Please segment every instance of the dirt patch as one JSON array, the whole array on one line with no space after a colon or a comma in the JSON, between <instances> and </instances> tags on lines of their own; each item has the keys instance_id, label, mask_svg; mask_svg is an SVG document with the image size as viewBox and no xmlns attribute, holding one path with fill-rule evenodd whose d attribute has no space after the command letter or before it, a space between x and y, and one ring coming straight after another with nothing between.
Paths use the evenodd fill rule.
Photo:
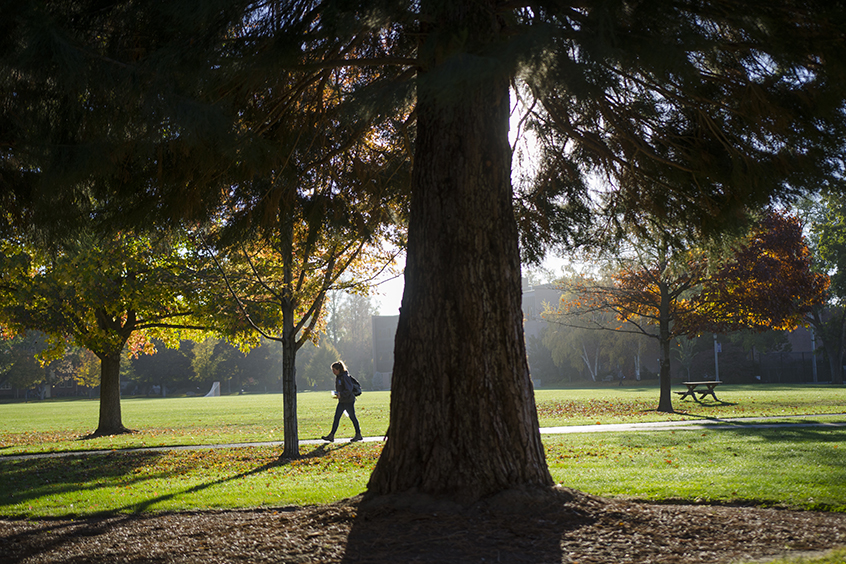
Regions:
<instances>
[{"instance_id":1,"label":"dirt patch","mask_svg":"<svg viewBox=\"0 0 846 564\"><path fill-rule=\"evenodd\" d=\"M599 498L560 488L553 493L511 491L468 508L416 495L363 501L360 496L332 504L298 508L167 513L92 518L27 521L0 519L0 563L203 563L326 562L353 563L416 562L461 563L478 562L539 563L727 563L846 546L846 514L737 507L662 505Z\"/></svg>"}]
</instances>

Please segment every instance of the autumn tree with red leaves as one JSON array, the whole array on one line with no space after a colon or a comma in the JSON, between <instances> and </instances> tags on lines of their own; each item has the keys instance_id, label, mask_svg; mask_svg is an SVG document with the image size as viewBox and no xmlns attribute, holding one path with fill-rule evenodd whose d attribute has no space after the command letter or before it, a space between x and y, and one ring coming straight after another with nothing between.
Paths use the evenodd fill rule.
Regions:
<instances>
[{"instance_id":1,"label":"autumn tree with red leaves","mask_svg":"<svg viewBox=\"0 0 846 564\"><path fill-rule=\"evenodd\" d=\"M796 217L772 211L755 227L749 239L735 249L730 260L704 281L702 290L687 302L687 312L679 321L679 331L691 335L707 332L726 333L742 329L789 331L804 323L803 318L813 306L823 304L829 285L829 276L811 270L812 257L802 232L802 225Z\"/></svg>"},{"instance_id":2,"label":"autumn tree with red leaves","mask_svg":"<svg viewBox=\"0 0 846 564\"><path fill-rule=\"evenodd\" d=\"M684 335L691 336L707 332L724 333L741 329L766 330L791 330L802 324L803 316L815 305L822 303L828 286L828 277L811 270L811 256L803 236L800 222L794 217L771 211L754 226L747 237L733 247L722 262L712 254L693 247L684 248L660 230L650 237L642 231L631 238L627 249L606 258L606 266L611 272L604 282L587 277L567 289L576 295L545 314L550 321L581 327L591 314L600 311L613 312L621 324L616 330L637 332L659 340L661 352L659 412L672 412L670 377L670 344L674 338Z\"/></svg>"}]
</instances>

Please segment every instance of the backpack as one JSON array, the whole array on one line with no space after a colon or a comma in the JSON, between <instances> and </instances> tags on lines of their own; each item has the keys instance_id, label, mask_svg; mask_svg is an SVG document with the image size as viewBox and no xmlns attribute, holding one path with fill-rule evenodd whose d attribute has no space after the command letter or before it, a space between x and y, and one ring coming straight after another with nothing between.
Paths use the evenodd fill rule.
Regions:
<instances>
[{"instance_id":1,"label":"backpack","mask_svg":"<svg viewBox=\"0 0 846 564\"><path fill-rule=\"evenodd\" d=\"M362 392L361 384L355 378L350 375L349 377L352 383L352 390L354 395L356 396L360 396Z\"/></svg>"}]
</instances>

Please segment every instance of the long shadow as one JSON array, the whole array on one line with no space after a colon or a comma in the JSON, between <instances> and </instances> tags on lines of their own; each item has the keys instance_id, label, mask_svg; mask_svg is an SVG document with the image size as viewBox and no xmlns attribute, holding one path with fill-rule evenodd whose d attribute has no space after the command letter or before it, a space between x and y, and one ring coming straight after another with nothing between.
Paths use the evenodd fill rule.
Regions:
<instances>
[{"instance_id":1,"label":"long shadow","mask_svg":"<svg viewBox=\"0 0 846 564\"><path fill-rule=\"evenodd\" d=\"M105 534L112 528L137 517L127 515L118 517L92 517L84 519L54 518L45 518L39 519L39 526L14 535L2 536L5 553L0 559L5 564L15 564L25 561L30 561L38 555L49 554L62 551L62 547L81 536L96 536ZM95 561L86 558L87 563Z\"/></svg>"},{"instance_id":2,"label":"long shadow","mask_svg":"<svg viewBox=\"0 0 846 564\"><path fill-rule=\"evenodd\" d=\"M27 502L51 495L60 495L70 492L94 491L102 487L95 482L99 479L113 479L132 475L136 469L153 463L164 454L160 452L137 452L129 454L117 452L93 455L82 458L56 458L0 461L0 473L3 485L0 496L0 508L7 504ZM134 485L150 479L147 475L122 480L122 485Z\"/></svg>"},{"instance_id":3,"label":"long shadow","mask_svg":"<svg viewBox=\"0 0 846 564\"><path fill-rule=\"evenodd\" d=\"M722 418L705 413L694 413L684 410L683 405L676 405L672 413L670 414L681 415L691 418L716 421L720 420ZM738 405L737 403L723 402L722 401L716 402L703 403L697 400L696 404L697 408L714 408L720 406L731 406ZM641 410L639 413L651 413L662 414L657 409Z\"/></svg>"},{"instance_id":4,"label":"long shadow","mask_svg":"<svg viewBox=\"0 0 846 564\"><path fill-rule=\"evenodd\" d=\"M128 512L137 513L146 511L156 504L182 496L200 492L210 488L266 472L272 469L286 466L297 460L304 460L323 457L333 451L341 450L348 447L350 443L341 443L331 450L325 445L320 445L312 451L296 459L280 458L245 472L196 485L186 489L158 496L136 503L126 505L113 511L120 513Z\"/></svg>"},{"instance_id":5,"label":"long shadow","mask_svg":"<svg viewBox=\"0 0 846 564\"><path fill-rule=\"evenodd\" d=\"M763 424L759 422L739 423L733 422L729 425L717 427L720 432L748 436L752 435L758 438L773 442L795 442L800 444L821 443L831 443L837 446L846 441L846 427L836 426L828 427L817 422L799 423L779 423ZM846 448L842 454L846 458Z\"/></svg>"},{"instance_id":6,"label":"long shadow","mask_svg":"<svg viewBox=\"0 0 846 564\"><path fill-rule=\"evenodd\" d=\"M720 406L735 406L739 404L736 402L728 402L721 400L711 401L705 402L701 399L694 398L695 403L698 408L712 408ZM684 405L687 399L682 400L677 400L677 406L680 407Z\"/></svg>"},{"instance_id":7,"label":"long shadow","mask_svg":"<svg viewBox=\"0 0 846 564\"><path fill-rule=\"evenodd\" d=\"M63 546L79 536L95 536L104 534L110 529L126 522L150 517L143 513L156 504L179 496L193 493L291 464L294 460L280 458L245 472L197 485L193 487L130 504L89 517L81 518L70 516L51 518L39 518L43 526L14 535L2 536L3 545L13 552L0 558L1 562L18 563L33 556L32 547L37 547L36 553L44 554L61 551ZM128 471L128 458L134 466L149 464L151 458L160 457L163 453L133 453L131 457L124 453L117 452L106 455L93 455L83 459L90 470L92 457L107 459L108 463L102 465L110 476L125 475ZM14 502L70 491L93 490L100 486L84 487L70 479L61 487L52 489L48 492L33 490L31 494L24 494ZM319 458L348 447L350 443L338 443L332 449L322 444L297 460ZM19 468L18 473L36 472L35 467L44 465L44 460L23 461L25 468ZM19 545L28 547L27 554L18 556L14 555L14 548ZM139 483L150 479L149 474L123 483ZM67 460L53 459L54 464L66 464ZM172 473L164 472L156 477L164 477ZM118 460L124 464L115 464Z\"/></svg>"},{"instance_id":8,"label":"long shadow","mask_svg":"<svg viewBox=\"0 0 846 564\"><path fill-rule=\"evenodd\" d=\"M363 501L359 506L348 537L343 563L426 562L451 563L482 562L537 563L562 561L561 539L564 534L594 522L594 518L580 509L573 509L569 504L578 493L563 489L555 491L511 491L473 506L465 507L446 501L410 494Z\"/></svg>"},{"instance_id":9,"label":"long shadow","mask_svg":"<svg viewBox=\"0 0 846 564\"><path fill-rule=\"evenodd\" d=\"M60 495L70 492L95 491L103 486L96 484L97 479L112 479L122 477L121 486L130 486L140 484L151 479L160 479L175 475L177 471L159 472L155 474L146 474L128 478L138 468L154 464L156 460L164 455L164 451L135 451L129 452L113 451L105 453L89 454L84 457L17 460L0 460L1 491L0 498L0 510L5 505L25 503L50 495ZM260 473L278 467L289 465L294 460L280 459L246 472L155 498L105 511L101 515L128 512L140 512L161 501ZM321 444L298 460L323 457L331 452L347 448L350 443L338 443L332 450Z\"/></svg>"},{"instance_id":10,"label":"long shadow","mask_svg":"<svg viewBox=\"0 0 846 564\"><path fill-rule=\"evenodd\" d=\"M69 492L93 491L102 487L93 482L98 478L114 478L133 474L134 469L151 463L163 455L159 453L134 453L130 457L119 452L74 459L51 459L8 461L0 461L0 473L5 483L3 499L11 503L28 502L48 495L59 495ZM80 536L101 534L116 524L126 520L130 517L96 517L82 518L66 516L38 518L41 526L13 535L3 536L4 553L1 562L17 563L36 554L45 554L58 550L70 540ZM124 485L136 485L148 479L147 476L124 480ZM27 555L15 555L16 546L27 546ZM91 486L82 484L91 480ZM92 465L92 459L98 463Z\"/></svg>"}]
</instances>

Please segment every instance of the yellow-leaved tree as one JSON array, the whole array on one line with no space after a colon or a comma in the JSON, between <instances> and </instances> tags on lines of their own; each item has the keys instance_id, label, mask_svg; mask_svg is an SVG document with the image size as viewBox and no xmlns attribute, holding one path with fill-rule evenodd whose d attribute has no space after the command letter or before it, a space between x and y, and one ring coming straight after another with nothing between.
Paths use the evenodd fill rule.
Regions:
<instances>
[{"instance_id":1,"label":"yellow-leaved tree","mask_svg":"<svg viewBox=\"0 0 846 564\"><path fill-rule=\"evenodd\" d=\"M144 235L124 232L109 234L79 234L50 248L40 248L19 239L0 241L0 324L14 331L40 330L47 335L48 346L38 354L45 360L61 357L68 343L87 349L99 359L100 410L98 424L93 436L109 435L129 432L122 422L120 398L120 365L125 347L135 354L154 352L149 339L156 337L164 342L177 344L179 337L189 331L203 330L210 325L211 313L203 309L198 301L203 276L190 253L185 252L184 242L172 237ZM89 379L93 365L87 364L84 378Z\"/></svg>"}]
</instances>

